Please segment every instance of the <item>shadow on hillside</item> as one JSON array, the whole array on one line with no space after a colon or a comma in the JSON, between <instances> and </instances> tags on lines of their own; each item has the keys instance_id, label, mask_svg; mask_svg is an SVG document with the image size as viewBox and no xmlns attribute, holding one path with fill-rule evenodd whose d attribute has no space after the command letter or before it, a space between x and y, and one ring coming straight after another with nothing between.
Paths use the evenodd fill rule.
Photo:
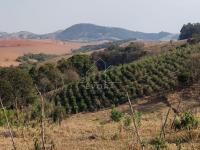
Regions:
<instances>
[{"instance_id":1,"label":"shadow on hillside","mask_svg":"<svg viewBox=\"0 0 200 150\"><path fill-rule=\"evenodd\" d=\"M169 102L167 100L164 96L156 96L158 97L153 97L147 98L149 99L144 101L146 102L139 104L133 104L133 109L140 111L145 114L146 113L152 113L156 111L158 111L167 106L170 106ZM131 114L129 113L131 113L129 108L127 108L122 112L127 113Z\"/></svg>"}]
</instances>

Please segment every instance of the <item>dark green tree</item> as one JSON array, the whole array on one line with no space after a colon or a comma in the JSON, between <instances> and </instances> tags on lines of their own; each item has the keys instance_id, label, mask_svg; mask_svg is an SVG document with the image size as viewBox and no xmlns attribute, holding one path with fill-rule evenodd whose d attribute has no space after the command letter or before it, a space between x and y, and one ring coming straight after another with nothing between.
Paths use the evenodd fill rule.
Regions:
<instances>
[{"instance_id":1,"label":"dark green tree","mask_svg":"<svg viewBox=\"0 0 200 150\"><path fill-rule=\"evenodd\" d=\"M54 90L62 86L63 86L63 76L60 71L59 71L55 65L51 64L46 64L42 66L41 66L38 68L34 67L30 70L30 74L34 80L34 82L38 87L40 91L44 93L49 91Z\"/></svg>"},{"instance_id":2,"label":"dark green tree","mask_svg":"<svg viewBox=\"0 0 200 150\"><path fill-rule=\"evenodd\" d=\"M58 66L59 70L63 73L70 69L73 70L75 70L79 75L83 77L87 75L87 73L92 73L96 71L97 70L96 66L94 62L91 58L90 56L86 55L82 55L78 54L80 55L75 55L68 59L63 59L58 62Z\"/></svg>"},{"instance_id":3,"label":"dark green tree","mask_svg":"<svg viewBox=\"0 0 200 150\"><path fill-rule=\"evenodd\" d=\"M0 96L3 100L5 104L6 104L10 107L21 107L29 104L32 103L35 98L35 95L33 83L31 78L28 73L24 72L24 71L17 68L9 67L11 68L4 68L0 69Z\"/></svg>"},{"instance_id":4,"label":"dark green tree","mask_svg":"<svg viewBox=\"0 0 200 150\"><path fill-rule=\"evenodd\" d=\"M200 23L196 23L192 24L193 23L189 23L185 25L184 24L180 32L181 33L179 37L180 40L192 38L193 36L198 35L200 34Z\"/></svg>"}]
</instances>

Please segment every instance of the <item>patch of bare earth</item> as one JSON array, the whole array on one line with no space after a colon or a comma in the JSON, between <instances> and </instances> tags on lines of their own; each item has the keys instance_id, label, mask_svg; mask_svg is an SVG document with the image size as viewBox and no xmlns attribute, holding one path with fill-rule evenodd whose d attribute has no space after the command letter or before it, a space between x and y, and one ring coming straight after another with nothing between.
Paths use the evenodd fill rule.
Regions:
<instances>
[{"instance_id":1,"label":"patch of bare earth","mask_svg":"<svg viewBox=\"0 0 200 150\"><path fill-rule=\"evenodd\" d=\"M38 53L53 54L59 55L66 54L71 54L72 50L80 48L82 46L90 44L91 43L75 42L67 42L51 40L29 40L21 39L15 40L17 39L14 39L10 40L0 40L0 66L8 66L13 65L15 66L19 64L16 60L19 56L23 56L25 54L29 53L38 54Z\"/></svg>"}]
</instances>

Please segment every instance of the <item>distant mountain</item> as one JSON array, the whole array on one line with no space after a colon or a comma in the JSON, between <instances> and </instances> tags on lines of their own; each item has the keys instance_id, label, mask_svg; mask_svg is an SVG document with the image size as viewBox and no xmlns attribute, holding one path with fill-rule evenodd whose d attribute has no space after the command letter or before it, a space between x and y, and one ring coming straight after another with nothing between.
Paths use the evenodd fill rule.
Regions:
<instances>
[{"instance_id":1,"label":"distant mountain","mask_svg":"<svg viewBox=\"0 0 200 150\"><path fill-rule=\"evenodd\" d=\"M15 38L24 39L37 39L38 37L38 35L30 32L24 31L19 31L21 32L11 33L10 34L8 33L3 32L3 34L0 33L0 38L7 39L17 39Z\"/></svg>"},{"instance_id":2,"label":"distant mountain","mask_svg":"<svg viewBox=\"0 0 200 150\"><path fill-rule=\"evenodd\" d=\"M27 31L23 31L12 33L0 32L0 39L56 39L56 37L59 33L63 31L64 30L60 30L52 33L44 34L39 35L41 34L35 34Z\"/></svg>"},{"instance_id":3,"label":"distant mountain","mask_svg":"<svg viewBox=\"0 0 200 150\"><path fill-rule=\"evenodd\" d=\"M8 33L4 32L0 32L0 38L4 38Z\"/></svg>"},{"instance_id":4,"label":"distant mountain","mask_svg":"<svg viewBox=\"0 0 200 150\"><path fill-rule=\"evenodd\" d=\"M65 40L121 40L134 39L153 40L167 39L167 37L174 37L174 34L168 33L169 32L151 33L146 33L133 31L121 28L99 26L91 24L77 24L68 28L59 34L57 36L58 39Z\"/></svg>"},{"instance_id":5,"label":"distant mountain","mask_svg":"<svg viewBox=\"0 0 200 150\"><path fill-rule=\"evenodd\" d=\"M44 34L39 36L41 39L57 39L57 36L62 32L64 31L62 30L58 30L58 31L51 33Z\"/></svg>"},{"instance_id":6,"label":"distant mountain","mask_svg":"<svg viewBox=\"0 0 200 150\"><path fill-rule=\"evenodd\" d=\"M40 35L25 31L23 31L15 33L10 33L0 32L0 38L3 39L21 38L24 39L51 39L66 40L81 41L102 40L123 40L132 39L153 40L167 40L176 39L178 38L178 34L174 34L166 32L154 33L146 33L128 30L127 29L112 27L108 27L100 26L92 24L87 24L83 23L81 24L77 24L70 27L64 30L60 30L56 32Z\"/></svg>"}]
</instances>

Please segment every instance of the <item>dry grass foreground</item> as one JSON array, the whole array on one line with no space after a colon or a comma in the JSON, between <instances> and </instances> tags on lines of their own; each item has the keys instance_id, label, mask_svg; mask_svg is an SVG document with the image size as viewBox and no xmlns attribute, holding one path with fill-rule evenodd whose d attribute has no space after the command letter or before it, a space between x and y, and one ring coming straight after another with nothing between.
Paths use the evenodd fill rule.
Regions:
<instances>
[{"instance_id":1,"label":"dry grass foreground","mask_svg":"<svg viewBox=\"0 0 200 150\"><path fill-rule=\"evenodd\" d=\"M36 40L16 39L12 39L10 40L0 40L0 66L8 66L12 65L15 66L19 64L16 60L19 56L23 56L24 54L31 53L36 54L40 53L51 54L59 55L66 54L71 54L71 51L74 49L80 48L82 46L90 44L95 44L97 43L93 43L73 42L67 42L51 40Z\"/></svg>"},{"instance_id":2,"label":"dry grass foreground","mask_svg":"<svg viewBox=\"0 0 200 150\"><path fill-rule=\"evenodd\" d=\"M48 139L52 139L56 150L130 150L135 150L134 145L136 145L136 135L134 135L133 125L126 129L123 129L120 123L113 122L110 118L111 109L108 109L93 113L77 114L70 117L62 121L61 125L51 125L46 123L46 135ZM177 108L179 101L181 100L180 111L193 110L198 110L200 107L199 94L200 87L195 85L190 88L177 92L171 93L167 95L169 101L163 101L162 98L148 97L137 101L133 104L134 108L142 112L141 126L139 127L139 131L144 141L151 141L154 137L158 136L170 105L174 108ZM166 150L176 150L176 140L179 138L184 138L186 143L182 143L182 150L191 150L192 145L194 145L196 150L200 150L200 141L199 139L200 129L196 129L189 133L185 130L181 131L175 131L170 128L174 115L174 111L170 111L169 117L166 128L166 138L168 142ZM15 137L14 139L18 150L29 150L33 149L34 142L33 141L35 137L39 138L40 129L39 126L32 128L24 128L24 134L22 134L21 129L14 128L15 133ZM6 127L0 127L0 150L8 150L12 149L10 138L7 133L8 131ZM128 104L125 104L118 107L118 109L126 113L130 113ZM155 147L149 144L145 148L145 150L155 150ZM196 111L195 115L200 117L200 113ZM192 139L189 137L192 135Z\"/></svg>"}]
</instances>

